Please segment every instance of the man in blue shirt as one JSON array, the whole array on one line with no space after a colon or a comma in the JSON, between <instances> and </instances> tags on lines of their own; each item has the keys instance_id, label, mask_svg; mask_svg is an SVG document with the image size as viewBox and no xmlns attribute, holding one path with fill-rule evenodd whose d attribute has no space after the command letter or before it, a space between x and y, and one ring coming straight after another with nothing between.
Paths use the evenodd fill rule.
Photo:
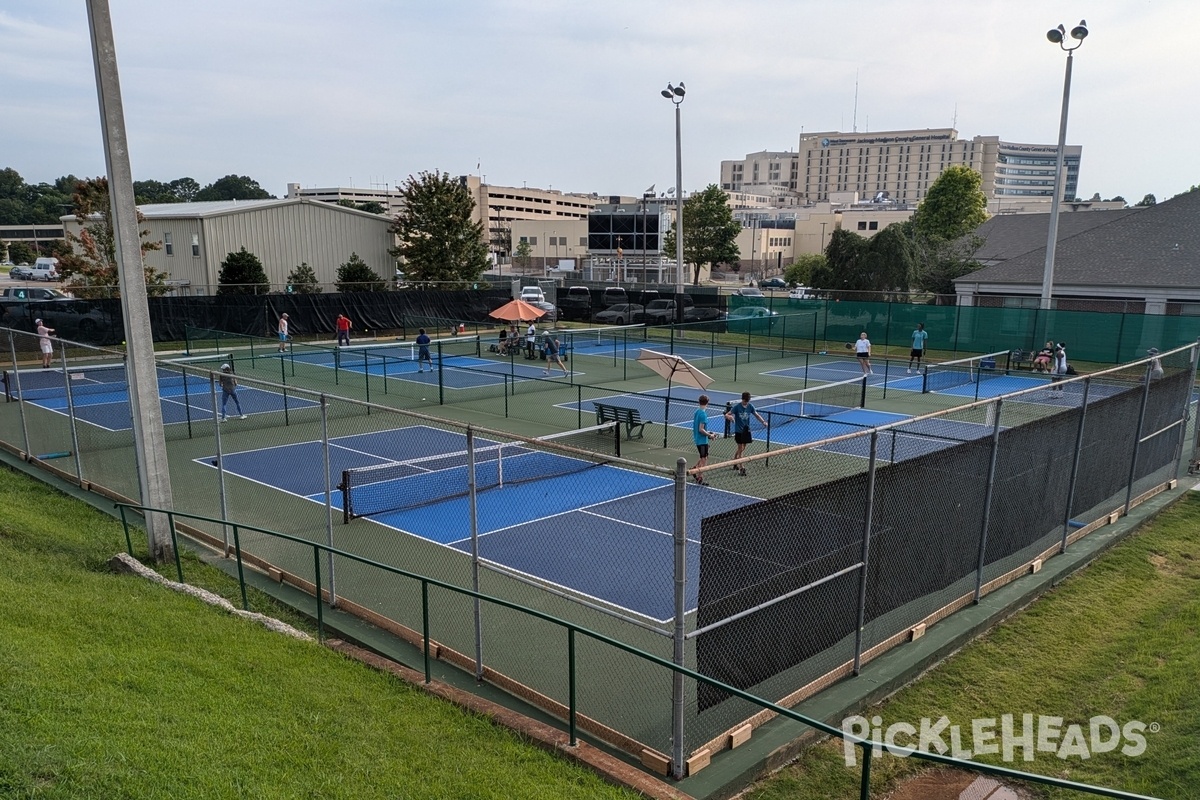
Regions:
<instances>
[{"instance_id":1,"label":"man in blue shirt","mask_svg":"<svg viewBox=\"0 0 1200 800\"><path fill-rule=\"evenodd\" d=\"M926 341L928 334L924 328L924 323L918 323L916 329L912 333L912 346L907 373L911 375L915 362L915 367L919 372L921 365L921 361L924 355Z\"/></svg>"},{"instance_id":2,"label":"man in blue shirt","mask_svg":"<svg viewBox=\"0 0 1200 800\"><path fill-rule=\"evenodd\" d=\"M725 414L725 418L734 424L734 437L737 447L735 452L733 469L743 476L747 474L744 465L735 462L743 456L746 446L753 441L750 424L752 418L757 419L765 428L768 424L758 412L750 401L751 397L750 392L743 392L740 403L735 405Z\"/></svg>"},{"instance_id":3,"label":"man in blue shirt","mask_svg":"<svg viewBox=\"0 0 1200 800\"><path fill-rule=\"evenodd\" d=\"M433 372L433 365L430 350L429 348L431 341L424 328L421 328L415 342L419 346L418 357L419 373L424 371L423 362L428 362L430 367L430 371Z\"/></svg>"},{"instance_id":4,"label":"man in blue shirt","mask_svg":"<svg viewBox=\"0 0 1200 800\"><path fill-rule=\"evenodd\" d=\"M699 454L699 458L695 468L701 468L706 466L709 452L709 441L718 434L707 429L707 407L710 399L707 395L701 394L698 399L698 406L693 416L693 439ZM694 476L697 484L707 485L701 473Z\"/></svg>"}]
</instances>

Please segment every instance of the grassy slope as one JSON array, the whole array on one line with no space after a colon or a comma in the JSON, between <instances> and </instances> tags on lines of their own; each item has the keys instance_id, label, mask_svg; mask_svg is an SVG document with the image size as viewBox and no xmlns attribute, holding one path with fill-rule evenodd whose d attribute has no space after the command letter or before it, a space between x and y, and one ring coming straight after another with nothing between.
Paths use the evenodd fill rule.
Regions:
<instances>
[{"instance_id":1,"label":"grassy slope","mask_svg":"<svg viewBox=\"0 0 1200 800\"><path fill-rule=\"evenodd\" d=\"M630 797L589 773L519 740L516 736L313 644L294 641L136 578L108 573L103 561L124 546L118 523L17 473L5 472L0 483L0 606L7 612L0 616L0 797L397 798ZM218 572L193 564L187 573L233 597L234 589Z\"/></svg>"},{"instance_id":2,"label":"grassy slope","mask_svg":"<svg viewBox=\"0 0 1200 800\"><path fill-rule=\"evenodd\" d=\"M1089 759L1058 760L1052 753L1039 753L1032 765L1017 758L1009 767L1166 798L1191 798L1200 790L1200 652L1200 496L1192 493L1113 551L1020 614L866 715L881 714L885 725L904 720L918 726L924 716L934 720L944 714L969 737L971 719L1028 713L1060 716L1085 726L1093 715L1108 715L1121 724L1133 720L1161 724L1161 732L1147 735L1147 752L1133 759L1116 753L1095 754ZM857 797L857 771L843 766L840 747L828 744L811 749L798 763L756 787L747 797L753 800L827 800ZM913 770L923 768L922 762L885 756L873 765L873 797ZM1079 793L1054 791L1048 797L1081 798Z\"/></svg>"}]
</instances>

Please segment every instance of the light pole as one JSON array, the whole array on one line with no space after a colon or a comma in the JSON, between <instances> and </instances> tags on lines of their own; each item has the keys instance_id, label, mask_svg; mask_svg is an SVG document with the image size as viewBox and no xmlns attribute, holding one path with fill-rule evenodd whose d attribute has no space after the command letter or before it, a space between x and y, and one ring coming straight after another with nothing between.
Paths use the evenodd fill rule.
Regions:
<instances>
[{"instance_id":1,"label":"light pole","mask_svg":"<svg viewBox=\"0 0 1200 800\"><path fill-rule=\"evenodd\" d=\"M1047 33L1048 40L1059 45L1067 54L1059 133L1056 156L1055 178L1049 224L1044 271L1040 302L1040 307L1047 310L1051 308L1053 279L1059 208L1064 189L1065 179L1064 161L1066 132L1073 58L1073 51L1079 48L1088 34L1085 21L1081 20L1079 24L1070 31L1070 37L1077 42L1072 46L1067 46L1067 30L1061 24Z\"/></svg>"},{"instance_id":2,"label":"light pole","mask_svg":"<svg viewBox=\"0 0 1200 800\"><path fill-rule=\"evenodd\" d=\"M676 268L676 322L682 322L683 303L679 296L683 294L684 258L682 217L683 213L683 201L681 151L681 118L680 107L686 92L682 81L677 87L670 84L660 93L675 105L676 181Z\"/></svg>"},{"instance_id":3,"label":"light pole","mask_svg":"<svg viewBox=\"0 0 1200 800\"><path fill-rule=\"evenodd\" d=\"M821 234L820 251L823 253L825 245L825 229L828 222L821 222Z\"/></svg>"}]
</instances>

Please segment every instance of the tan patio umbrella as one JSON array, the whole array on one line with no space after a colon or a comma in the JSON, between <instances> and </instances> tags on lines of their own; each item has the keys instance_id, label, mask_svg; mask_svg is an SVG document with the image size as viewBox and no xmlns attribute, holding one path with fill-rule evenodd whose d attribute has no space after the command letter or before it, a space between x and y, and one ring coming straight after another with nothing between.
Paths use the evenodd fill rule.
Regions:
<instances>
[{"instance_id":1,"label":"tan patio umbrella","mask_svg":"<svg viewBox=\"0 0 1200 800\"><path fill-rule=\"evenodd\" d=\"M643 348L639 354L638 361L667 380L667 393L665 401L663 447L667 447L667 433L669 425L669 408L671 385L676 382L703 391L712 383L713 379L678 355L657 352Z\"/></svg>"},{"instance_id":2,"label":"tan patio umbrella","mask_svg":"<svg viewBox=\"0 0 1200 800\"><path fill-rule=\"evenodd\" d=\"M515 299L488 313L490 317L509 322L520 322L537 320L548 312L519 299Z\"/></svg>"}]
</instances>

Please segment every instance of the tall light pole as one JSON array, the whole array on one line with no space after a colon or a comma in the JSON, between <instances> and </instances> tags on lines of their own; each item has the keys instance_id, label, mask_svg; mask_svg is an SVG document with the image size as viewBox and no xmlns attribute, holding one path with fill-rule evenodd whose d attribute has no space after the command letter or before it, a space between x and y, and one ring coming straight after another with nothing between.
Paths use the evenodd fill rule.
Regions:
<instances>
[{"instance_id":1,"label":"tall light pole","mask_svg":"<svg viewBox=\"0 0 1200 800\"><path fill-rule=\"evenodd\" d=\"M1065 156L1065 142L1073 61L1073 51L1079 48L1088 34L1085 21L1081 20L1079 24L1070 31L1070 37L1077 42L1072 46L1067 46L1067 30L1061 25L1047 32L1047 37L1050 42L1058 44L1067 54L1057 150L1054 189L1050 214L1044 271L1040 302L1040 307L1047 310L1051 308L1052 290L1059 209L1064 190L1065 178L1064 160Z\"/></svg>"},{"instance_id":2,"label":"tall light pole","mask_svg":"<svg viewBox=\"0 0 1200 800\"><path fill-rule=\"evenodd\" d=\"M676 322L682 322L683 310L683 302L678 297L683 294L684 264L683 231L682 217L683 213L683 199L681 153L681 116L680 107L686 92L682 81L677 87L670 84L660 93L675 105L676 182L676 247L677 251L676 262L676 282L675 293L677 297L676 308Z\"/></svg>"}]
</instances>

